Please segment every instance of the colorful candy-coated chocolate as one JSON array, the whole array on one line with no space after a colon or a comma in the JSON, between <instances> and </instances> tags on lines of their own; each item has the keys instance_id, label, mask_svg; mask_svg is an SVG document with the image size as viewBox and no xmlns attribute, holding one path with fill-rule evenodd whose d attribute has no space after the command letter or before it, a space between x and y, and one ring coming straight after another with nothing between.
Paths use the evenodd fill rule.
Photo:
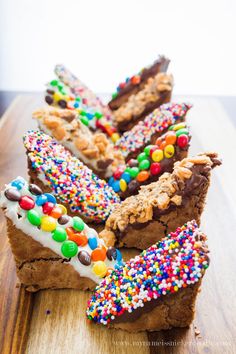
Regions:
<instances>
[{"instance_id":1,"label":"colorful candy-coated chocolate","mask_svg":"<svg viewBox=\"0 0 236 354\"><path fill-rule=\"evenodd\" d=\"M74 217L73 218L73 226L75 230L80 231L80 232L84 230L85 225L82 219L76 216Z\"/></svg>"},{"instance_id":2,"label":"colorful candy-coated chocolate","mask_svg":"<svg viewBox=\"0 0 236 354\"><path fill-rule=\"evenodd\" d=\"M43 194L47 197L47 201L52 203L55 204L56 204L56 198L54 197L55 196L49 193L48 193Z\"/></svg>"},{"instance_id":3,"label":"colorful candy-coated chocolate","mask_svg":"<svg viewBox=\"0 0 236 354\"><path fill-rule=\"evenodd\" d=\"M159 161L163 160L164 156L164 154L162 150L161 149L157 149L152 153L152 157L151 155L153 161L156 162L161 162Z\"/></svg>"},{"instance_id":4,"label":"colorful candy-coated chocolate","mask_svg":"<svg viewBox=\"0 0 236 354\"><path fill-rule=\"evenodd\" d=\"M88 243L88 239L87 239L86 235L85 235L82 233L70 233L72 234L68 235L68 239L75 242L77 245L82 247L84 246Z\"/></svg>"},{"instance_id":5,"label":"colorful candy-coated chocolate","mask_svg":"<svg viewBox=\"0 0 236 354\"><path fill-rule=\"evenodd\" d=\"M183 134L189 135L189 133L188 129L184 128L177 130L176 133L177 138L178 137Z\"/></svg>"},{"instance_id":6,"label":"colorful candy-coated chocolate","mask_svg":"<svg viewBox=\"0 0 236 354\"><path fill-rule=\"evenodd\" d=\"M130 159L128 163L128 166L131 167L137 167L138 165L138 161L135 159Z\"/></svg>"},{"instance_id":7,"label":"colorful candy-coated chocolate","mask_svg":"<svg viewBox=\"0 0 236 354\"><path fill-rule=\"evenodd\" d=\"M138 182L142 182L146 181L149 177L149 172L147 171L141 171L137 176L137 180Z\"/></svg>"},{"instance_id":8,"label":"colorful candy-coated chocolate","mask_svg":"<svg viewBox=\"0 0 236 354\"><path fill-rule=\"evenodd\" d=\"M152 175L158 175L161 171L161 167L160 163L156 162L155 162L151 164L150 171Z\"/></svg>"},{"instance_id":9,"label":"colorful candy-coated chocolate","mask_svg":"<svg viewBox=\"0 0 236 354\"><path fill-rule=\"evenodd\" d=\"M41 195L43 193L41 189L41 188L34 184L30 184L29 187L29 191L34 195Z\"/></svg>"},{"instance_id":10,"label":"colorful candy-coated chocolate","mask_svg":"<svg viewBox=\"0 0 236 354\"><path fill-rule=\"evenodd\" d=\"M148 156L150 156L150 150L156 146L153 145L149 145L145 147L144 150L145 154Z\"/></svg>"},{"instance_id":11,"label":"colorful candy-coated chocolate","mask_svg":"<svg viewBox=\"0 0 236 354\"><path fill-rule=\"evenodd\" d=\"M125 172L121 175L121 179L125 180L127 184L128 183L131 181L131 177L129 172Z\"/></svg>"},{"instance_id":12,"label":"colorful candy-coated chocolate","mask_svg":"<svg viewBox=\"0 0 236 354\"><path fill-rule=\"evenodd\" d=\"M95 273L98 277L102 277L101 278L105 276L107 272L107 268L106 264L102 261L97 261L93 266L92 271L93 269L94 275Z\"/></svg>"},{"instance_id":13,"label":"colorful candy-coated chocolate","mask_svg":"<svg viewBox=\"0 0 236 354\"><path fill-rule=\"evenodd\" d=\"M136 178L136 176L137 176L139 172L139 168L137 167L132 167L130 170L130 174L132 178Z\"/></svg>"},{"instance_id":14,"label":"colorful candy-coated chocolate","mask_svg":"<svg viewBox=\"0 0 236 354\"><path fill-rule=\"evenodd\" d=\"M182 148L186 147L188 144L189 140L187 135L183 134L183 135L178 136L177 143L178 146Z\"/></svg>"},{"instance_id":15,"label":"colorful candy-coated chocolate","mask_svg":"<svg viewBox=\"0 0 236 354\"><path fill-rule=\"evenodd\" d=\"M81 251L79 251L78 256L79 261L83 264L83 265L88 266L91 264L91 257L87 251L83 250Z\"/></svg>"},{"instance_id":16,"label":"colorful candy-coated chocolate","mask_svg":"<svg viewBox=\"0 0 236 354\"><path fill-rule=\"evenodd\" d=\"M123 193L124 192L127 190L127 184L125 180L124 179L120 179L120 189Z\"/></svg>"},{"instance_id":17,"label":"colorful candy-coated chocolate","mask_svg":"<svg viewBox=\"0 0 236 354\"><path fill-rule=\"evenodd\" d=\"M35 226L39 226L41 223L41 218L39 214L36 210L32 209L27 212L27 218L30 223Z\"/></svg>"},{"instance_id":18,"label":"colorful candy-coated chocolate","mask_svg":"<svg viewBox=\"0 0 236 354\"><path fill-rule=\"evenodd\" d=\"M94 261L104 261L106 258L106 249L104 248L96 248L96 249L92 251L91 255L91 259Z\"/></svg>"},{"instance_id":19,"label":"colorful candy-coated chocolate","mask_svg":"<svg viewBox=\"0 0 236 354\"><path fill-rule=\"evenodd\" d=\"M56 220L53 218L49 216L43 216L41 220L41 229L44 231L51 232L55 230L56 228Z\"/></svg>"},{"instance_id":20,"label":"colorful candy-coated chocolate","mask_svg":"<svg viewBox=\"0 0 236 354\"><path fill-rule=\"evenodd\" d=\"M22 196L19 201L19 203L20 207L24 210L29 210L34 208L35 204L34 200L31 197L27 196Z\"/></svg>"},{"instance_id":21,"label":"colorful candy-coated chocolate","mask_svg":"<svg viewBox=\"0 0 236 354\"><path fill-rule=\"evenodd\" d=\"M120 135L118 133L114 133L111 135L111 139L113 143L115 143L120 139Z\"/></svg>"},{"instance_id":22,"label":"colorful candy-coated chocolate","mask_svg":"<svg viewBox=\"0 0 236 354\"><path fill-rule=\"evenodd\" d=\"M172 145L167 145L164 149L164 154L166 158L170 158L174 156L175 150L174 146Z\"/></svg>"},{"instance_id":23,"label":"colorful candy-coated chocolate","mask_svg":"<svg viewBox=\"0 0 236 354\"><path fill-rule=\"evenodd\" d=\"M60 225L64 225L68 223L70 220L69 216L67 214L63 214L58 220L58 222Z\"/></svg>"},{"instance_id":24,"label":"colorful candy-coated chocolate","mask_svg":"<svg viewBox=\"0 0 236 354\"><path fill-rule=\"evenodd\" d=\"M43 212L44 214L48 214L49 215L52 211L54 207L54 203L48 202L46 202L42 207Z\"/></svg>"},{"instance_id":25,"label":"colorful candy-coated chocolate","mask_svg":"<svg viewBox=\"0 0 236 354\"><path fill-rule=\"evenodd\" d=\"M176 139L176 133L173 131L168 131L170 132L166 133L165 140L168 145L171 145L169 144L174 145L176 142L177 137Z\"/></svg>"},{"instance_id":26,"label":"colorful candy-coated chocolate","mask_svg":"<svg viewBox=\"0 0 236 354\"><path fill-rule=\"evenodd\" d=\"M117 258L117 251L115 247L109 247L107 250L106 255L107 257L110 261L118 259Z\"/></svg>"},{"instance_id":27,"label":"colorful candy-coated chocolate","mask_svg":"<svg viewBox=\"0 0 236 354\"><path fill-rule=\"evenodd\" d=\"M139 154L137 158L138 162L140 163L142 161L147 159L147 156L145 152L143 152Z\"/></svg>"},{"instance_id":28,"label":"colorful candy-coated chocolate","mask_svg":"<svg viewBox=\"0 0 236 354\"><path fill-rule=\"evenodd\" d=\"M65 229L61 227L58 226L52 233L52 237L55 241L60 242L62 242L66 240L67 238L67 234Z\"/></svg>"},{"instance_id":29,"label":"colorful candy-coated chocolate","mask_svg":"<svg viewBox=\"0 0 236 354\"><path fill-rule=\"evenodd\" d=\"M39 195L36 200L36 204L39 206L41 206L47 202L47 200L48 200L46 195L44 194L40 195Z\"/></svg>"},{"instance_id":30,"label":"colorful candy-coated chocolate","mask_svg":"<svg viewBox=\"0 0 236 354\"><path fill-rule=\"evenodd\" d=\"M24 183L21 179L17 179L13 181L12 181L11 185L15 187L19 190L21 190L24 185Z\"/></svg>"},{"instance_id":31,"label":"colorful candy-coated chocolate","mask_svg":"<svg viewBox=\"0 0 236 354\"><path fill-rule=\"evenodd\" d=\"M117 180L113 182L111 186L112 186L113 189L117 194L120 190L120 184L119 180Z\"/></svg>"},{"instance_id":32,"label":"colorful candy-coated chocolate","mask_svg":"<svg viewBox=\"0 0 236 354\"><path fill-rule=\"evenodd\" d=\"M52 217L57 219L61 217L62 215L62 210L60 206L56 205L56 207L55 205L49 215Z\"/></svg>"},{"instance_id":33,"label":"colorful candy-coated chocolate","mask_svg":"<svg viewBox=\"0 0 236 354\"><path fill-rule=\"evenodd\" d=\"M180 122L182 123L178 123L170 126L169 129L170 130L177 131L178 130L186 127L186 123L184 122Z\"/></svg>"},{"instance_id":34,"label":"colorful candy-coated chocolate","mask_svg":"<svg viewBox=\"0 0 236 354\"><path fill-rule=\"evenodd\" d=\"M116 256L117 261L121 262L122 260L122 255L120 251L121 250L116 249L117 258Z\"/></svg>"},{"instance_id":35,"label":"colorful candy-coated chocolate","mask_svg":"<svg viewBox=\"0 0 236 354\"><path fill-rule=\"evenodd\" d=\"M93 250L97 248L98 244L97 239L96 237L89 237L88 240L89 247Z\"/></svg>"},{"instance_id":36,"label":"colorful candy-coated chocolate","mask_svg":"<svg viewBox=\"0 0 236 354\"><path fill-rule=\"evenodd\" d=\"M119 167L115 172L113 175L115 179L120 179L122 175L124 172L125 168L123 167Z\"/></svg>"},{"instance_id":37,"label":"colorful candy-coated chocolate","mask_svg":"<svg viewBox=\"0 0 236 354\"><path fill-rule=\"evenodd\" d=\"M74 257L78 252L78 247L76 243L70 240L65 240L67 241L64 241L61 247L61 251L64 257L69 258Z\"/></svg>"},{"instance_id":38,"label":"colorful candy-coated chocolate","mask_svg":"<svg viewBox=\"0 0 236 354\"><path fill-rule=\"evenodd\" d=\"M147 159L143 160L139 163L139 169L141 170L145 170L149 169L150 165L150 161Z\"/></svg>"},{"instance_id":39,"label":"colorful candy-coated chocolate","mask_svg":"<svg viewBox=\"0 0 236 354\"><path fill-rule=\"evenodd\" d=\"M19 191L17 189L13 188L10 188L8 189L4 192L5 197L9 200L12 201L19 201L21 199L21 195Z\"/></svg>"}]
</instances>

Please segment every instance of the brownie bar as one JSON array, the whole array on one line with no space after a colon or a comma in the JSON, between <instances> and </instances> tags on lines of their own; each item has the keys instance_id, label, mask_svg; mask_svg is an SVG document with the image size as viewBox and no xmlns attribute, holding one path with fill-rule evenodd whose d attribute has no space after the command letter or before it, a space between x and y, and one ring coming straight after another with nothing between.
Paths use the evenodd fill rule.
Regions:
<instances>
[{"instance_id":1,"label":"brownie bar","mask_svg":"<svg viewBox=\"0 0 236 354\"><path fill-rule=\"evenodd\" d=\"M35 291L48 288L56 288L93 289L107 273L115 267L122 264L122 258L120 252L114 248L107 248L105 244L98 236L97 232L91 228L81 219L77 216L72 217L67 215L67 210L63 205L57 204L54 196L48 193L44 193L38 185L32 184L28 184L22 177L18 177L7 185L0 195L0 205L3 209L6 215L8 236L16 263L17 273L22 283L28 291Z\"/></svg>"},{"instance_id":2,"label":"brownie bar","mask_svg":"<svg viewBox=\"0 0 236 354\"><path fill-rule=\"evenodd\" d=\"M163 56L159 56L157 60L151 65L141 70L140 74L135 75L119 85L116 93L112 95L114 96L108 104L111 110L116 110L123 104L127 101L130 96L136 94L141 90L142 90L145 85L150 77L154 77L159 73L167 71L170 61L169 59Z\"/></svg>"},{"instance_id":3,"label":"brownie bar","mask_svg":"<svg viewBox=\"0 0 236 354\"><path fill-rule=\"evenodd\" d=\"M200 224L200 218L204 208L206 196L210 182L210 173L212 168L221 164L217 157L217 153L205 153L192 158L186 158L179 162L175 163L174 169L172 174L168 173L163 174L158 181L141 188L138 195L129 197L118 206L106 221L105 229L99 234L111 245L115 243L120 246L133 247L141 249L145 249L162 238L168 233L173 231L181 224L193 219Z\"/></svg>"},{"instance_id":4,"label":"brownie bar","mask_svg":"<svg viewBox=\"0 0 236 354\"><path fill-rule=\"evenodd\" d=\"M87 126L84 125L80 120L75 111L64 109L48 108L38 110L33 113L33 118L37 119L39 127L44 133L48 134L54 138L90 168L98 176L103 179L110 177L117 167L125 163L124 158L119 150L115 150L113 145L103 133L92 133Z\"/></svg>"},{"instance_id":5,"label":"brownie bar","mask_svg":"<svg viewBox=\"0 0 236 354\"><path fill-rule=\"evenodd\" d=\"M130 96L127 102L120 106L117 110L113 112L114 120L115 123L119 132L124 132L130 130L138 121L143 120L146 116L157 108L161 105L170 101L173 85L173 79L172 75L168 75L163 73L158 73L154 78L149 78L143 89L136 94Z\"/></svg>"},{"instance_id":6,"label":"brownie bar","mask_svg":"<svg viewBox=\"0 0 236 354\"><path fill-rule=\"evenodd\" d=\"M87 313L87 317L97 323L106 325L110 328L118 328L132 332L141 331L154 331L176 327L186 327L192 322L194 315L194 310L196 298L202 279L209 264L208 249L206 243L206 236L199 230L195 221L193 220L176 229L165 238L144 251L138 256L126 262L122 268L116 270L104 279L96 289L93 295L88 302Z\"/></svg>"}]
</instances>

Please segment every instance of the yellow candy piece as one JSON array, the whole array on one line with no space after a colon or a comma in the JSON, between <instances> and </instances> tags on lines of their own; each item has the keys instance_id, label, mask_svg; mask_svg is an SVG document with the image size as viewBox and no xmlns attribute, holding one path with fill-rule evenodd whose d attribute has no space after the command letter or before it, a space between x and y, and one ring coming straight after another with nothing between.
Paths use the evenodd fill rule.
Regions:
<instances>
[{"instance_id":1,"label":"yellow candy piece","mask_svg":"<svg viewBox=\"0 0 236 354\"><path fill-rule=\"evenodd\" d=\"M64 97L60 92L55 92L53 95L53 99L57 102L65 98Z\"/></svg>"},{"instance_id":2,"label":"yellow candy piece","mask_svg":"<svg viewBox=\"0 0 236 354\"><path fill-rule=\"evenodd\" d=\"M163 160L164 156L163 151L160 149L155 150L152 154L152 156L151 156L153 161L156 162L161 162L159 161Z\"/></svg>"},{"instance_id":3,"label":"yellow candy piece","mask_svg":"<svg viewBox=\"0 0 236 354\"><path fill-rule=\"evenodd\" d=\"M55 230L57 225L57 224L56 220L52 217L48 216L43 216L41 220L41 229L44 231L50 232Z\"/></svg>"},{"instance_id":4,"label":"yellow candy piece","mask_svg":"<svg viewBox=\"0 0 236 354\"><path fill-rule=\"evenodd\" d=\"M120 138L120 137L118 133L114 133L111 135L111 139L113 143L116 143Z\"/></svg>"},{"instance_id":5,"label":"yellow candy piece","mask_svg":"<svg viewBox=\"0 0 236 354\"><path fill-rule=\"evenodd\" d=\"M94 274L95 274L100 277L101 277L101 278L105 276L107 272L107 267L105 263L106 262L101 261L97 261L93 266L92 271L93 269Z\"/></svg>"},{"instance_id":6,"label":"yellow candy piece","mask_svg":"<svg viewBox=\"0 0 236 354\"><path fill-rule=\"evenodd\" d=\"M175 131L177 131L178 130L186 127L186 123L182 122L183 123L179 123L175 125L174 125L172 130Z\"/></svg>"},{"instance_id":7,"label":"yellow candy piece","mask_svg":"<svg viewBox=\"0 0 236 354\"><path fill-rule=\"evenodd\" d=\"M60 204L57 204L57 206L61 209L62 213L63 214L67 214L67 210L65 206Z\"/></svg>"},{"instance_id":8,"label":"yellow candy piece","mask_svg":"<svg viewBox=\"0 0 236 354\"><path fill-rule=\"evenodd\" d=\"M121 179L120 182L120 188L122 192L125 192L127 188L127 184L125 180L123 179Z\"/></svg>"},{"instance_id":9,"label":"yellow candy piece","mask_svg":"<svg viewBox=\"0 0 236 354\"><path fill-rule=\"evenodd\" d=\"M167 145L164 149L164 154L166 158L170 158L173 157L174 153L175 153L175 149L173 145Z\"/></svg>"}]
</instances>

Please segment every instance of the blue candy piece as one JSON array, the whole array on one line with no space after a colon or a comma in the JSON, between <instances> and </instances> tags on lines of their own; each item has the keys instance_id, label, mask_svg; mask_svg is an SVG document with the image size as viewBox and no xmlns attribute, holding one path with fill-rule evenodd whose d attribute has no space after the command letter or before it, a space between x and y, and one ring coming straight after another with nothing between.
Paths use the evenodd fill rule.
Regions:
<instances>
[{"instance_id":1,"label":"blue candy piece","mask_svg":"<svg viewBox=\"0 0 236 354\"><path fill-rule=\"evenodd\" d=\"M119 192L120 190L120 182L118 181L114 181L111 186L115 192Z\"/></svg>"},{"instance_id":2,"label":"blue candy piece","mask_svg":"<svg viewBox=\"0 0 236 354\"><path fill-rule=\"evenodd\" d=\"M131 177L129 173L128 172L124 172L121 176L122 177L120 178L125 180L127 184L131 181Z\"/></svg>"},{"instance_id":3,"label":"blue candy piece","mask_svg":"<svg viewBox=\"0 0 236 354\"><path fill-rule=\"evenodd\" d=\"M74 103L74 108L78 108L79 107L79 103L77 102Z\"/></svg>"},{"instance_id":4,"label":"blue candy piece","mask_svg":"<svg viewBox=\"0 0 236 354\"><path fill-rule=\"evenodd\" d=\"M90 247L92 250L96 249L98 245L97 238L95 237L89 237L88 239L88 243Z\"/></svg>"},{"instance_id":5,"label":"blue candy piece","mask_svg":"<svg viewBox=\"0 0 236 354\"><path fill-rule=\"evenodd\" d=\"M41 206L47 202L48 200L46 195L44 194L40 194L42 195L37 196L36 200L36 204L39 206Z\"/></svg>"},{"instance_id":6,"label":"blue candy piece","mask_svg":"<svg viewBox=\"0 0 236 354\"><path fill-rule=\"evenodd\" d=\"M92 120L94 116L94 115L90 113L86 113L87 118L90 120Z\"/></svg>"},{"instance_id":7,"label":"blue candy piece","mask_svg":"<svg viewBox=\"0 0 236 354\"><path fill-rule=\"evenodd\" d=\"M20 179L15 179L17 180L12 181L11 185L15 187L19 190L21 190L25 183L24 181Z\"/></svg>"},{"instance_id":8,"label":"blue candy piece","mask_svg":"<svg viewBox=\"0 0 236 354\"><path fill-rule=\"evenodd\" d=\"M49 193L48 193L43 194L47 197L47 201L49 202L53 202L51 203L55 204L57 203L56 199L53 195Z\"/></svg>"},{"instance_id":9,"label":"blue candy piece","mask_svg":"<svg viewBox=\"0 0 236 354\"><path fill-rule=\"evenodd\" d=\"M116 250L117 254L117 258L116 259L118 262L122 261L122 256L121 252L117 249Z\"/></svg>"},{"instance_id":10,"label":"blue candy piece","mask_svg":"<svg viewBox=\"0 0 236 354\"><path fill-rule=\"evenodd\" d=\"M110 177L108 183L109 186L113 186L111 185L113 184L115 180L114 177Z\"/></svg>"}]
</instances>

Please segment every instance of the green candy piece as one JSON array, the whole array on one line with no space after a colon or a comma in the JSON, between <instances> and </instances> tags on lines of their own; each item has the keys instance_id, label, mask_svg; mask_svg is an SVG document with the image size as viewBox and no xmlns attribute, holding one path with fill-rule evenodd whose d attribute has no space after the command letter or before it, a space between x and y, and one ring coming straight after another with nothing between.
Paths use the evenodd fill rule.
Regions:
<instances>
[{"instance_id":1,"label":"green candy piece","mask_svg":"<svg viewBox=\"0 0 236 354\"><path fill-rule=\"evenodd\" d=\"M57 86L60 91L64 88L64 85L62 83L58 83L58 85Z\"/></svg>"},{"instance_id":2,"label":"green candy piece","mask_svg":"<svg viewBox=\"0 0 236 354\"><path fill-rule=\"evenodd\" d=\"M75 100L76 101L80 102L81 100L81 98L80 97L76 97Z\"/></svg>"},{"instance_id":3,"label":"green candy piece","mask_svg":"<svg viewBox=\"0 0 236 354\"><path fill-rule=\"evenodd\" d=\"M66 230L65 229L61 227L57 227L52 233L52 237L54 240L58 242L62 242L66 240L67 236Z\"/></svg>"},{"instance_id":4,"label":"green candy piece","mask_svg":"<svg viewBox=\"0 0 236 354\"><path fill-rule=\"evenodd\" d=\"M80 113L81 116L86 116L87 113L85 113L87 112L82 110Z\"/></svg>"},{"instance_id":5,"label":"green candy piece","mask_svg":"<svg viewBox=\"0 0 236 354\"><path fill-rule=\"evenodd\" d=\"M78 252L78 247L76 243L72 241L68 240L66 241L64 241L61 247L61 251L64 257L69 258L74 257Z\"/></svg>"},{"instance_id":6,"label":"green candy piece","mask_svg":"<svg viewBox=\"0 0 236 354\"><path fill-rule=\"evenodd\" d=\"M101 112L95 112L95 116L97 119L101 119L103 115Z\"/></svg>"},{"instance_id":7,"label":"green candy piece","mask_svg":"<svg viewBox=\"0 0 236 354\"><path fill-rule=\"evenodd\" d=\"M144 151L147 157L148 156L150 155L150 151L152 147L153 149L154 145L149 145L144 148Z\"/></svg>"},{"instance_id":8,"label":"green candy piece","mask_svg":"<svg viewBox=\"0 0 236 354\"><path fill-rule=\"evenodd\" d=\"M136 178L137 174L138 176L139 171L140 171L138 167L133 167L129 170L131 171L129 172L131 176L133 179Z\"/></svg>"},{"instance_id":9,"label":"green candy piece","mask_svg":"<svg viewBox=\"0 0 236 354\"><path fill-rule=\"evenodd\" d=\"M176 133L177 138L178 137L183 134L185 135L189 135L189 133L188 129L184 128L177 130Z\"/></svg>"},{"instance_id":10,"label":"green candy piece","mask_svg":"<svg viewBox=\"0 0 236 354\"><path fill-rule=\"evenodd\" d=\"M126 172L130 174L131 168L129 167L127 167L124 172Z\"/></svg>"},{"instance_id":11,"label":"green candy piece","mask_svg":"<svg viewBox=\"0 0 236 354\"><path fill-rule=\"evenodd\" d=\"M83 230L85 226L85 225L82 219L76 216L74 217L73 218L73 225L74 229L75 229L80 232L83 231Z\"/></svg>"},{"instance_id":12,"label":"green candy piece","mask_svg":"<svg viewBox=\"0 0 236 354\"><path fill-rule=\"evenodd\" d=\"M66 95L66 92L62 89L61 88L60 92L62 95Z\"/></svg>"},{"instance_id":13,"label":"green candy piece","mask_svg":"<svg viewBox=\"0 0 236 354\"><path fill-rule=\"evenodd\" d=\"M35 210L32 209L27 212L27 218L30 223L35 226L39 226L41 223L41 218L36 210Z\"/></svg>"},{"instance_id":14,"label":"green candy piece","mask_svg":"<svg viewBox=\"0 0 236 354\"><path fill-rule=\"evenodd\" d=\"M137 158L137 159L139 163L142 161L147 159L146 153L144 152L143 152L139 154Z\"/></svg>"},{"instance_id":15,"label":"green candy piece","mask_svg":"<svg viewBox=\"0 0 236 354\"><path fill-rule=\"evenodd\" d=\"M112 94L112 99L116 98L118 94L117 92L116 92Z\"/></svg>"},{"instance_id":16,"label":"green candy piece","mask_svg":"<svg viewBox=\"0 0 236 354\"><path fill-rule=\"evenodd\" d=\"M142 160L139 164L140 171L141 170L145 170L149 169L150 165L150 161L146 159L147 160Z\"/></svg>"},{"instance_id":17,"label":"green candy piece","mask_svg":"<svg viewBox=\"0 0 236 354\"><path fill-rule=\"evenodd\" d=\"M52 80L50 83L51 86L57 86L58 84L58 80Z\"/></svg>"},{"instance_id":18,"label":"green candy piece","mask_svg":"<svg viewBox=\"0 0 236 354\"><path fill-rule=\"evenodd\" d=\"M82 116L80 119L83 124L87 126L89 125L89 121L87 117L83 116L85 117Z\"/></svg>"}]
</instances>

